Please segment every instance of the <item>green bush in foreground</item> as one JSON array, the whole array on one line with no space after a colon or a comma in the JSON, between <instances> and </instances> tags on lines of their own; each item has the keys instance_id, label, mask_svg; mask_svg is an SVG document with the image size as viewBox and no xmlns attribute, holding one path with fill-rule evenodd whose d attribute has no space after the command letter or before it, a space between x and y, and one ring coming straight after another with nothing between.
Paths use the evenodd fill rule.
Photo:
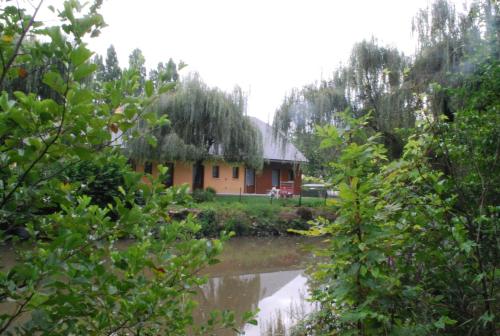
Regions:
<instances>
[{"instance_id":1,"label":"green bush in foreground","mask_svg":"<svg viewBox=\"0 0 500 336\"><path fill-rule=\"evenodd\" d=\"M500 80L498 61L483 63L478 74L469 79L477 91L453 92L462 97L467 97L465 108L457 112L453 124L446 120L424 121L407 142L402 159L387 163L385 149L378 140L377 135L369 137L366 118L352 119L344 117L348 127L337 129L330 127L319 128L319 132L324 138L323 146L336 146L340 151L340 157L331 164L333 183L339 187L339 197L331 206L339 211L336 221L318 221L307 234L318 235L326 233L332 235L330 247L326 252L330 258L328 262L319 266L314 276L321 286L312 294L321 304L321 310L316 316L315 329L343 335L495 335L498 327L496 314L499 310L498 247L498 148L499 130L498 96ZM440 171L440 161L446 163L447 172ZM481 103L481 110L477 111L477 103Z\"/></svg>"},{"instance_id":2,"label":"green bush in foreground","mask_svg":"<svg viewBox=\"0 0 500 336\"><path fill-rule=\"evenodd\" d=\"M35 19L42 2L31 13L8 3L0 9L0 140L0 242L16 253L15 266L0 270L0 335L184 335L193 323L192 312L195 306L194 289L206 280L197 274L202 267L213 262L223 246L220 240L193 239L201 227L190 217L182 221L172 221L165 210L169 204L175 203L182 194L173 189L166 190L154 180L149 186L141 182L141 176L127 168L126 161L113 143L111 133L119 129L124 132L124 141L130 136L127 132L140 118L152 128L165 124L166 118L157 119L147 107L172 86L161 86L156 93L151 82L145 82L146 97L136 97L138 74L134 71L125 71L119 81L93 84L92 76L97 66L89 61L92 54L83 41L88 35L96 37L105 23L98 12L101 0L84 7L77 0L63 2L63 8L57 12L61 24L47 26ZM102 176L91 179L85 169L97 166L112 167L123 174L115 188L106 191L106 199L98 199L98 193L82 192L81 182L96 183ZM192 327L194 333L207 334L216 326L234 327L234 315L228 312L213 313L205 325ZM80 165L81 183L75 174L69 182L64 172L76 164ZM11 233L18 227L25 228L28 238L21 244ZM22 85L26 80L44 87L35 94L31 85ZM35 80L27 70L27 66L41 69ZM93 188L110 188L108 183Z\"/></svg>"}]
</instances>

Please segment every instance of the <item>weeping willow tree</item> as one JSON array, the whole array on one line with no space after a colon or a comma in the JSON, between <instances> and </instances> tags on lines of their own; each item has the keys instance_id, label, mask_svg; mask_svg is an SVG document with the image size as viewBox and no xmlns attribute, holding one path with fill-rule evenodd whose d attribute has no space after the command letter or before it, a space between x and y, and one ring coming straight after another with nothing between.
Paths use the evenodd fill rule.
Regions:
<instances>
[{"instance_id":1,"label":"weeping willow tree","mask_svg":"<svg viewBox=\"0 0 500 336\"><path fill-rule=\"evenodd\" d=\"M392 157L399 157L404 141L399 130L413 126L418 112L425 108L434 118L444 114L452 122L454 112L462 106L460 101L451 99L451 95L441 87L459 87L463 82L464 76L475 71L474 59L485 59L498 57L500 35L500 21L498 3L489 0L475 1L464 11L459 12L452 3L445 0L436 0L429 7L419 11L413 21L413 30L418 42L416 54L412 57L407 57L396 49L378 45L375 39L355 44L347 63L335 70L331 79L317 84L312 84L291 92L276 111L273 125L276 133L283 132L293 139L309 160L309 173L320 175L324 165L324 159L328 154L319 149L319 141L314 134L315 125L339 123L338 114L347 109L356 117L371 113L370 128L382 134L382 138Z\"/></svg>"},{"instance_id":2,"label":"weeping willow tree","mask_svg":"<svg viewBox=\"0 0 500 336\"><path fill-rule=\"evenodd\" d=\"M322 175L324 158L329 154L318 148L319 141L314 132L315 125L336 124L340 123L339 114L347 109L356 116L361 116L371 112L373 116L370 122L373 130L383 134L384 140L395 156L399 155L402 145L395 131L399 127L406 127L412 125L413 119L411 111L415 105L415 99L408 88L405 78L410 59L395 49L381 46L373 39L359 43L354 46L348 63L335 70L331 79L317 84L308 85L299 90L294 90L286 98L275 114L273 125L276 133L283 132L294 139L298 146L305 154L309 161L308 173L316 175Z\"/></svg>"},{"instance_id":3,"label":"weeping willow tree","mask_svg":"<svg viewBox=\"0 0 500 336\"><path fill-rule=\"evenodd\" d=\"M304 167L304 171L307 175L318 176L324 176L325 162L325 157L330 157L335 154L330 152L331 150L321 149L320 146L321 139L316 134L314 130L316 125L323 125L338 122L338 113L349 107L349 102L345 95L345 79L344 74L338 71L330 82L325 81L317 85L308 85L299 90L295 89L285 98L282 104L275 114L273 122L273 128L275 137L279 139L278 134L284 133L287 138L291 139L308 159L308 164Z\"/></svg>"},{"instance_id":4,"label":"weeping willow tree","mask_svg":"<svg viewBox=\"0 0 500 336\"><path fill-rule=\"evenodd\" d=\"M402 143L396 132L396 129L413 125L414 120L412 112L416 103L409 84L405 75L410 65L410 59L396 49L377 45L375 40L360 42L354 46L348 67L346 68L348 97L350 104L350 108L355 116L361 116L371 112L373 116L370 120L370 126L373 130L382 134L385 143L393 156L399 156L402 149Z\"/></svg>"},{"instance_id":5,"label":"weeping willow tree","mask_svg":"<svg viewBox=\"0 0 500 336\"><path fill-rule=\"evenodd\" d=\"M235 88L233 92L229 93L224 92L217 88L211 88L201 81L198 75L193 75L181 81L173 92L163 95L153 108L157 111L159 117L166 115L170 121L167 125L157 128L153 134L157 141L156 145L152 145L144 134L128 144L126 150L130 158L140 161L152 160L161 162L177 160L195 162L219 158L229 162L242 162L253 168L260 169L262 165L262 141L260 133L252 124L245 112L245 98L240 88ZM139 121L136 131L141 132L145 127L144 121Z\"/></svg>"},{"instance_id":6,"label":"weeping willow tree","mask_svg":"<svg viewBox=\"0 0 500 336\"><path fill-rule=\"evenodd\" d=\"M419 11L413 20L412 29L417 38L418 44L417 52L409 76L412 83L414 92L425 95L428 109L434 118L444 114L451 122L454 118L454 111L462 107L462 103L457 100L453 100L447 90L441 90L441 87L455 88L463 86L466 77L477 71L480 63L476 60L498 59L500 28L499 3L490 0L474 1L466 11L459 12L453 4L445 0L437 0L430 5L430 7Z\"/></svg>"}]
</instances>

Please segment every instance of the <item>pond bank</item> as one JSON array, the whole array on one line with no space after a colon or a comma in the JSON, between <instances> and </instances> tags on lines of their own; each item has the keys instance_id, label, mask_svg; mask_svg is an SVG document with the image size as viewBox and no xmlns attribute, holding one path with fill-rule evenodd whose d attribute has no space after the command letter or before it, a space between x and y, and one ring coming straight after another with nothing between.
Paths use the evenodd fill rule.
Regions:
<instances>
[{"instance_id":1,"label":"pond bank","mask_svg":"<svg viewBox=\"0 0 500 336\"><path fill-rule=\"evenodd\" d=\"M289 229L302 230L307 230L309 226L308 222L321 217L331 220L335 220L335 213L330 209L323 207L314 208L312 207L297 207L262 205L251 205L236 203L229 204L211 204L209 207L203 204L196 208L179 208L169 211L170 215L177 219L183 219L189 214L193 214L198 220L201 226L200 236L205 237L218 237L222 231L228 232L233 231L236 236L250 237L281 236L290 234Z\"/></svg>"}]
</instances>

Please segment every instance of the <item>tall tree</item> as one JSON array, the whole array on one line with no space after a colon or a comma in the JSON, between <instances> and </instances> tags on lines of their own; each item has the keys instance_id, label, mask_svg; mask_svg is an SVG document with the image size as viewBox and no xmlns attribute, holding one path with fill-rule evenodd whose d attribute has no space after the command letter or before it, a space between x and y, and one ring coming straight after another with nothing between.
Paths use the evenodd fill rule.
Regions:
<instances>
[{"instance_id":1,"label":"tall tree","mask_svg":"<svg viewBox=\"0 0 500 336\"><path fill-rule=\"evenodd\" d=\"M94 85L98 85L106 81L106 69L103 61L103 57L100 55L95 55L95 56L92 61L92 63L96 65L96 70L92 79L93 86Z\"/></svg>"},{"instance_id":2,"label":"tall tree","mask_svg":"<svg viewBox=\"0 0 500 336\"><path fill-rule=\"evenodd\" d=\"M113 45L110 45L107 50L107 54L105 64L105 81L111 81L118 80L120 77L122 72L119 63L116 51Z\"/></svg>"},{"instance_id":3,"label":"tall tree","mask_svg":"<svg viewBox=\"0 0 500 336\"><path fill-rule=\"evenodd\" d=\"M129 56L129 70L134 70L139 77L139 86L136 93L140 94L144 92L144 87L146 79L146 75L145 58L142 52L139 48L135 48Z\"/></svg>"},{"instance_id":4,"label":"tall tree","mask_svg":"<svg viewBox=\"0 0 500 336\"><path fill-rule=\"evenodd\" d=\"M162 84L168 83L177 82L179 78L179 74L178 71L180 70L175 62L174 62L171 57L167 63L159 62L156 69L151 70L149 73L149 80L151 80L156 88L160 88ZM186 65L181 61L180 64L180 68L182 68Z\"/></svg>"},{"instance_id":5,"label":"tall tree","mask_svg":"<svg viewBox=\"0 0 500 336\"><path fill-rule=\"evenodd\" d=\"M158 85L160 81L160 73L163 73L165 68L165 66L163 62L159 62L156 69L153 69L149 71L148 77L153 83L155 87L158 87Z\"/></svg>"},{"instance_id":6,"label":"tall tree","mask_svg":"<svg viewBox=\"0 0 500 336\"><path fill-rule=\"evenodd\" d=\"M462 85L466 75L476 70L477 64L473 59L490 57L498 52L498 38L499 6L497 2L485 1L474 1L464 12L458 12L452 3L446 0L436 0L427 8L419 11L413 21L413 31L417 38L418 44L416 55L412 58L407 57L394 48L379 46L374 39L355 44L347 64L338 68L331 79L318 84L308 85L299 90L295 90L286 98L275 114L274 125L275 129L286 133L295 140L313 165L321 169L321 158L316 147L306 145L319 142L314 139L314 125L338 124L338 113L344 109L349 109L353 116L359 117L371 112L373 117L369 122L371 130L382 133L382 139L387 147L390 157L397 157L401 154L404 137L397 129L411 127L422 111L427 111L429 117L436 118L444 114L451 122L454 117L454 112L464 104L456 98L452 99L451 95L441 87L455 88Z\"/></svg>"},{"instance_id":7,"label":"tall tree","mask_svg":"<svg viewBox=\"0 0 500 336\"><path fill-rule=\"evenodd\" d=\"M382 133L382 139L387 145L392 156L399 156L402 149L402 140L394 130L399 127L408 127L413 125L414 118L413 111L417 103L408 86L405 74L410 64L410 59L394 48L379 46L375 39L354 44L348 64L336 69L331 79L317 84L308 85L299 90L293 90L276 112L273 123L276 132L283 132L295 140L300 149L304 152L309 161L306 172L317 175L323 175L325 164L325 149L318 150L319 140L315 134L315 125L340 124L339 113L349 109L353 115L359 117L371 112L370 126L373 131Z\"/></svg>"}]
</instances>

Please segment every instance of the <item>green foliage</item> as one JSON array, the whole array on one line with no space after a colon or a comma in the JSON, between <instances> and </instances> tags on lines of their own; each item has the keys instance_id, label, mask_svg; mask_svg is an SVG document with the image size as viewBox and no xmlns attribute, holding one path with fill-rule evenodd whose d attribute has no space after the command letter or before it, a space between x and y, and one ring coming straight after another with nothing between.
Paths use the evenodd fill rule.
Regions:
<instances>
[{"instance_id":1,"label":"green foliage","mask_svg":"<svg viewBox=\"0 0 500 336\"><path fill-rule=\"evenodd\" d=\"M132 70L138 77L138 83L136 91L136 94L143 94L145 89L146 81L146 75L145 58L140 49L136 48L131 53L129 56L129 70Z\"/></svg>"},{"instance_id":2,"label":"green foliage","mask_svg":"<svg viewBox=\"0 0 500 336\"><path fill-rule=\"evenodd\" d=\"M271 204L268 198L262 197L256 197L256 200L239 202L237 196L233 199L219 200L222 196L217 196L215 202L200 203L195 211L201 224L200 236L205 237L214 237L219 236L222 231L232 231L238 236L267 236L286 235L291 233L290 230L305 230L309 228L308 222L313 219L319 217L327 217L331 219L335 217L335 212L320 207L324 204L324 200L320 199L318 203L309 202L311 207L297 207L292 203L279 203L277 199Z\"/></svg>"},{"instance_id":3,"label":"green foliage","mask_svg":"<svg viewBox=\"0 0 500 336\"><path fill-rule=\"evenodd\" d=\"M210 187L206 187L205 190L205 191L210 193L214 195L215 197L216 193L216 190L214 188Z\"/></svg>"},{"instance_id":4,"label":"green foliage","mask_svg":"<svg viewBox=\"0 0 500 336\"><path fill-rule=\"evenodd\" d=\"M379 45L375 39L356 43L346 64L335 69L330 79L293 90L285 99L276 112L273 123L275 130L286 133L310 161L305 169L306 174L321 177L327 175L329 158L338 154L334 148L320 149L319 144L321 140L314 131L316 125L335 125L342 121L338 115L348 108L352 116L359 117L371 112L372 116L368 125L371 131L380 133L390 158L397 158L401 156L407 136L398 129L414 127L423 108L435 118L445 114L451 121L458 107L454 101L455 97L445 90L439 90L440 87L459 88L464 84L464 76L476 70L477 61L490 56L499 58L499 6L497 0L472 1L463 11L457 10L452 2L445 0L436 0L428 7L419 11L413 21L413 32L419 41L415 56L410 58L393 48Z\"/></svg>"},{"instance_id":5,"label":"green foliage","mask_svg":"<svg viewBox=\"0 0 500 336\"><path fill-rule=\"evenodd\" d=\"M499 185L500 112L499 39L499 3L491 1L473 1L464 13L459 13L449 1L439 0L418 13L414 21L414 30L419 41L417 53L411 62L394 51L366 42L356 45L348 65L337 70L331 81L293 92L278 110L275 121L276 129L291 133L303 148L312 148L305 156L323 159L314 162L317 175L329 177L327 182L339 189L339 198L328 203L338 215L335 221L317 220L311 229L301 233L309 235L330 235L330 248L319 252L330 259L317 267L314 276L320 287L312 295L321 305L321 309L307 325L308 334L388 335L497 335L499 328L498 316L500 297L498 272Z\"/></svg>"},{"instance_id":6,"label":"green foliage","mask_svg":"<svg viewBox=\"0 0 500 336\"><path fill-rule=\"evenodd\" d=\"M90 61L92 54L83 41L98 34L105 23L98 11L102 1L84 4L73 0L65 1L57 12L60 22L49 27L35 19L42 2L31 12L8 3L0 9L0 243L15 254L15 264L0 270L0 335L94 335L155 334L184 335L192 323L195 289L207 279L197 274L201 268L215 261L226 235L219 240L194 239L201 227L191 216L181 221L172 220L165 209L185 194L181 189L166 189L153 179L150 184L142 183L140 174L130 171L123 156L114 144L112 133L122 129L125 142L129 136L128 131L140 117L153 128L164 123L164 119L158 120L147 109L158 97L160 91L149 92L147 98L137 96L138 78L134 71L124 71L119 80L96 84L88 81L94 76L98 66ZM206 325L194 328L194 333L206 334L218 327L234 327L234 319L230 311L215 316ZM34 83L44 87L31 90L31 84L13 88L12 83L30 79L22 69L26 66L43 67ZM27 240L22 244L11 233L20 226L27 232ZM80 180L95 190L83 190ZM71 180L68 184L66 172L71 172Z\"/></svg>"},{"instance_id":7,"label":"green foliage","mask_svg":"<svg viewBox=\"0 0 500 336\"><path fill-rule=\"evenodd\" d=\"M122 71L120 67L119 68L119 63L117 55L115 49L113 45L110 45L107 50L107 54L105 62L104 81L115 81L120 79Z\"/></svg>"},{"instance_id":8,"label":"green foliage","mask_svg":"<svg viewBox=\"0 0 500 336\"><path fill-rule=\"evenodd\" d=\"M114 198L117 197L121 198L123 194L120 192L119 187L124 185L124 176L127 172L126 163L123 156L112 156L93 161L81 161L69 167L66 172L68 182L76 185L75 194L79 196L88 195L91 199L91 204L95 204L102 208L106 208L108 204L115 205Z\"/></svg>"},{"instance_id":9,"label":"green foliage","mask_svg":"<svg viewBox=\"0 0 500 336\"><path fill-rule=\"evenodd\" d=\"M178 71L181 68L182 62L180 64L179 69L178 68L174 61L170 58L167 63L159 62L156 69L149 72L149 78L156 87L159 89L162 83L175 83L178 81L179 77Z\"/></svg>"},{"instance_id":10,"label":"green foliage","mask_svg":"<svg viewBox=\"0 0 500 336\"><path fill-rule=\"evenodd\" d=\"M366 118L351 119L347 113L343 122L349 127L336 129L330 126L318 128L318 134L324 138L323 146L336 146L340 152L339 157L331 163L332 183L339 187L339 199L329 203L337 210L338 218L333 222L319 220L307 234L317 235L328 234L332 236L330 246L326 253L330 259L315 272L315 277L322 285L313 295L323 306L318 318L317 330L327 330L340 334L370 335L391 334L398 335L461 334L494 335L497 328L498 294L499 281L495 275L498 271L498 173L499 123L498 115L499 64L496 59L480 65L478 73L467 79L468 85L462 89L448 92L464 102L464 109L457 111L453 124L445 119L422 121L409 138L401 159L387 163L384 147L373 137L366 136Z\"/></svg>"},{"instance_id":11,"label":"green foliage","mask_svg":"<svg viewBox=\"0 0 500 336\"><path fill-rule=\"evenodd\" d=\"M328 283L328 290L318 293L316 297L332 310L342 332L346 334L387 334L391 328L391 321L394 317L394 306L398 293L401 289L399 275L392 270L388 260L395 259L394 245L396 241L388 238L396 235L397 229L390 223L393 208L377 195L381 185L379 170L386 158L386 152L383 145L376 143L376 137L367 138L363 131L367 124L366 118L347 120L349 127L339 132L330 127L321 128L317 131L324 137L323 146L340 146L341 152L337 161L331 164L336 173L332 184L339 186L339 197L333 202L338 210L338 219L332 223L319 222L315 231L332 234L329 265L316 274L317 279Z\"/></svg>"},{"instance_id":12,"label":"green foliage","mask_svg":"<svg viewBox=\"0 0 500 336\"><path fill-rule=\"evenodd\" d=\"M216 193L214 189L209 187L204 190L200 189L198 189L194 190L192 196L194 201L199 202L197 203L206 202L210 202L214 200Z\"/></svg>"},{"instance_id":13,"label":"green foliage","mask_svg":"<svg viewBox=\"0 0 500 336\"><path fill-rule=\"evenodd\" d=\"M170 93L163 95L151 111L157 113L159 117L168 115L170 122L155 130L153 134L157 146L150 146L151 132L146 132L141 121L134 131L141 137L127 144L127 154L132 158L139 161L155 160L160 161L173 161L177 160L199 162L216 157L221 157L228 162L244 162L249 166L259 169L262 165L262 141L260 133L252 124L245 114L245 99L240 89L236 88L232 93L226 93L216 88L209 88L197 75L187 78L176 86ZM167 83L175 85L175 81Z\"/></svg>"}]
</instances>

